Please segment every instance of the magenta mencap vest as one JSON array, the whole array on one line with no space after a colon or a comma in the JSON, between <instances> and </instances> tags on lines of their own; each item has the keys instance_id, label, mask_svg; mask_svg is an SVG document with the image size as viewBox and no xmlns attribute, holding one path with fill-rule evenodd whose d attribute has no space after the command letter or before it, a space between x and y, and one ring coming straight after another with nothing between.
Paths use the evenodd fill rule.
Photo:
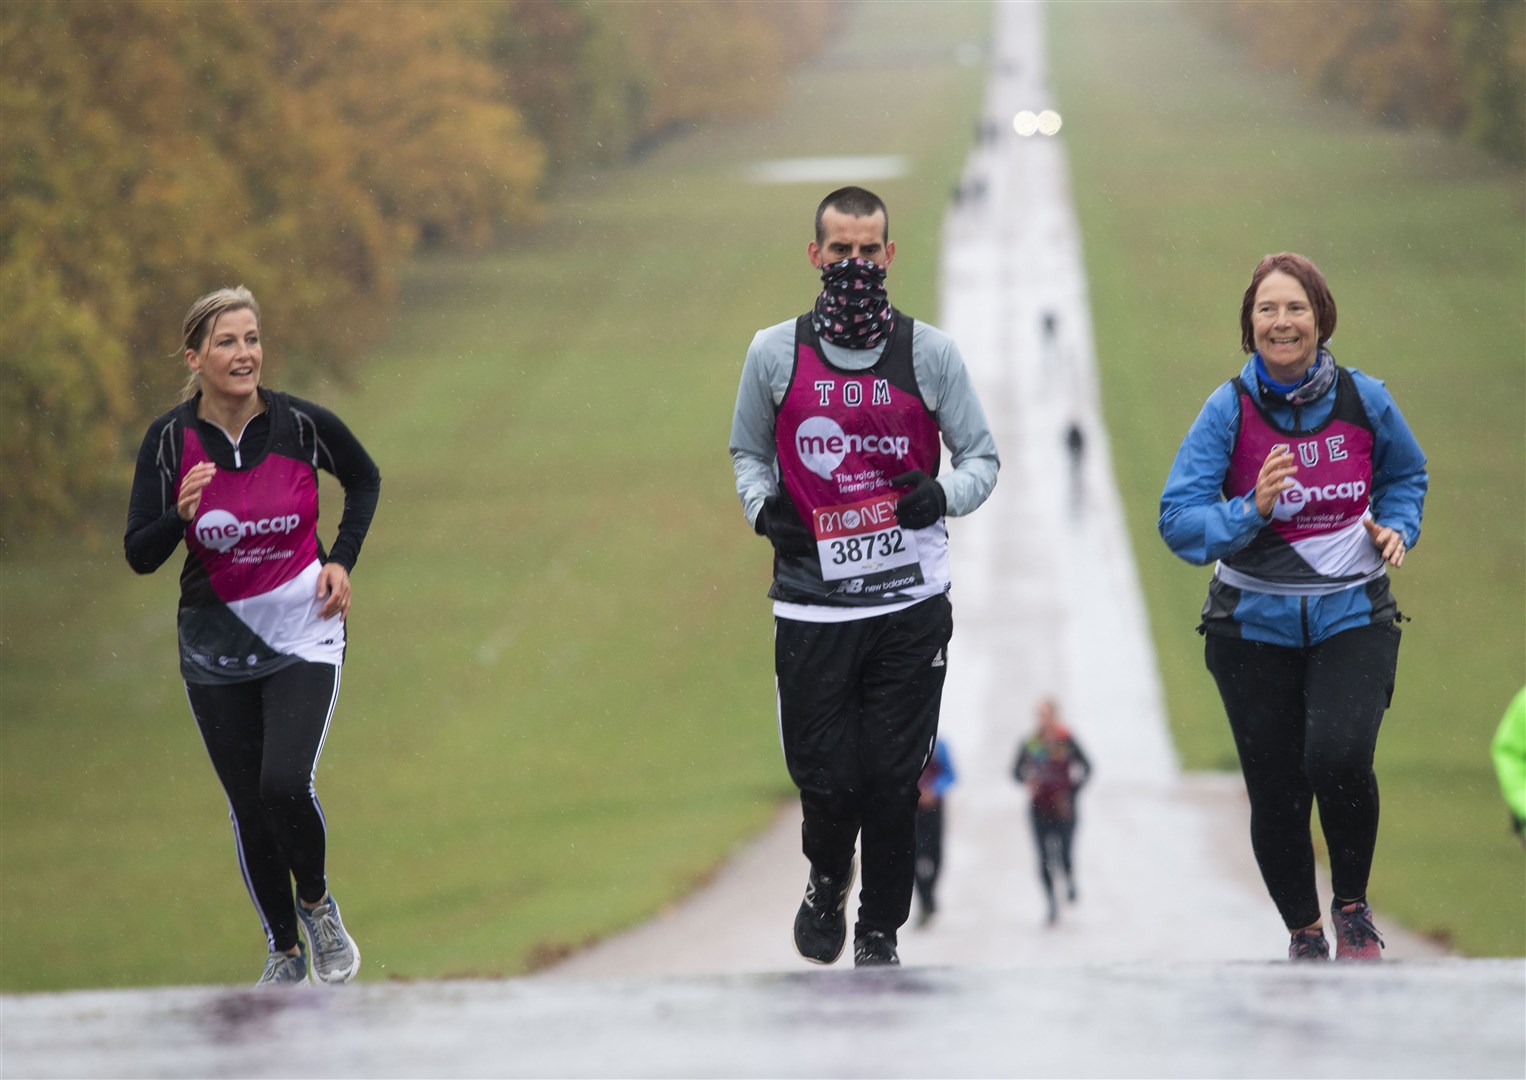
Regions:
<instances>
[{"instance_id":1,"label":"magenta mencap vest","mask_svg":"<svg viewBox=\"0 0 1526 1080\"><path fill-rule=\"evenodd\" d=\"M936 476L941 452L939 429L916 384L911 351L913 320L897 312L894 329L877 364L860 372L836 368L826 359L808 314L797 319L794 366L789 385L777 410L775 428L776 453L782 484L817 541L816 555L777 558L771 596L787 602L870 607L939 595L948 589L947 532L943 520L921 530L902 529L895 521L894 507L899 495L889 478L914 469Z\"/></svg>"},{"instance_id":2,"label":"magenta mencap vest","mask_svg":"<svg viewBox=\"0 0 1526 1080\"><path fill-rule=\"evenodd\" d=\"M344 659L345 629L342 618L320 619L316 592L320 566L317 536L318 492L316 466L301 446L289 401L284 394L270 393L266 399L272 416L265 446L245 448L246 468L219 470L204 491L196 515L186 528L187 561L182 573L182 599L179 617L182 672L190 682L240 681L268 674L297 660L339 664ZM198 433L193 411L183 424L175 497L189 468L209 458Z\"/></svg>"},{"instance_id":3,"label":"magenta mencap vest","mask_svg":"<svg viewBox=\"0 0 1526 1080\"><path fill-rule=\"evenodd\" d=\"M1222 491L1227 498L1237 498L1253 491L1263 462L1274 446L1288 445L1299 467L1292 486L1277 499L1270 522L1247 547L1221 561L1217 572L1220 581L1239 588L1278 594L1315 595L1339 591L1382 574L1383 562L1362 524L1370 509L1374 435L1349 372L1339 368L1333 408L1324 425L1308 431L1286 432L1276 427L1256 399L1236 380L1240 411L1239 430Z\"/></svg>"}]
</instances>

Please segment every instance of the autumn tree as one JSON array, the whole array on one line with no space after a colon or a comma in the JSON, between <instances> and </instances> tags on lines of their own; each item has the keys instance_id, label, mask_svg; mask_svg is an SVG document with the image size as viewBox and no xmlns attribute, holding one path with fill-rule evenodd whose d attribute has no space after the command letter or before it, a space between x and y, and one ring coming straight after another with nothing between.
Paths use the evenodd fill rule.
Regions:
<instances>
[{"instance_id":1,"label":"autumn tree","mask_svg":"<svg viewBox=\"0 0 1526 1080\"><path fill-rule=\"evenodd\" d=\"M166 0L11 0L0 12L0 319L0 542L119 503L143 423L170 403L185 373L176 330L190 300L213 287L243 283L261 297L272 383L294 372L350 371L385 329L401 266L421 247L476 249L504 241L536 219L549 162L617 161L651 140L685 125L764 111L778 98L787 66L823 43L836 5L755 0L592 4L575 0L517 0L457 4L402 0L380 5L332 0L173 3Z\"/></svg>"},{"instance_id":2,"label":"autumn tree","mask_svg":"<svg viewBox=\"0 0 1526 1080\"><path fill-rule=\"evenodd\" d=\"M481 245L531 216L544 152L520 127L517 111L496 95L496 78L444 13L401 4L387 33L355 24L359 5L118 2L22 4L0 6L0 48L8 75L0 92L0 273L0 400L6 468L0 477L0 536L13 537L120 492L143 419L168 405L184 373L175 330L190 299L213 287L244 282L262 297L276 380L282 361L339 372L355 363L385 325L399 268L421 239Z\"/></svg>"},{"instance_id":3,"label":"autumn tree","mask_svg":"<svg viewBox=\"0 0 1526 1080\"><path fill-rule=\"evenodd\" d=\"M1284 3L1273 0L1229 0L1223 3L1187 5L1187 12L1245 46L1254 62L1266 70L1295 71L1308 91L1352 102L1379 122L1402 126L1430 125L1463 137L1509 162L1526 161L1526 5L1517 0L1359 0L1339 3Z\"/></svg>"},{"instance_id":4,"label":"autumn tree","mask_svg":"<svg viewBox=\"0 0 1526 1080\"><path fill-rule=\"evenodd\" d=\"M580 0L510 0L490 6L489 53L512 100L522 107L533 130L546 142L554 170L580 162L615 162L675 131L705 122L766 114L776 106L788 68L820 52L840 16L840 5L812 0L684 0L673 2L591 4Z\"/></svg>"},{"instance_id":5,"label":"autumn tree","mask_svg":"<svg viewBox=\"0 0 1526 1080\"><path fill-rule=\"evenodd\" d=\"M269 24L278 43L275 61L281 79L308 108L326 113L319 122L340 141L350 180L365 192L407 250L424 241L433 246L482 247L507 235L512 227L532 219L545 162L544 146L527 131L518 108L501 93L501 79L488 59L487 42L493 6L480 4L445 4L396 0L379 9L371 4L307 0L262 4L260 17Z\"/></svg>"},{"instance_id":6,"label":"autumn tree","mask_svg":"<svg viewBox=\"0 0 1526 1080\"><path fill-rule=\"evenodd\" d=\"M1468 102L1463 137L1504 159L1516 163L1526 162L1526 5L1517 0L1478 0L1477 9L1465 18L1454 12L1453 33L1463 100Z\"/></svg>"}]
</instances>

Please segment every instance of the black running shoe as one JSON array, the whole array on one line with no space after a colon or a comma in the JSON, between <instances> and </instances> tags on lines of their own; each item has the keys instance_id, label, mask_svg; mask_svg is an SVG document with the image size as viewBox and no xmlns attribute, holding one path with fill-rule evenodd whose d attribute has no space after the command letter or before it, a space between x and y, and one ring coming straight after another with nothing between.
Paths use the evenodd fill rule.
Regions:
<instances>
[{"instance_id":1,"label":"black running shoe","mask_svg":"<svg viewBox=\"0 0 1526 1080\"><path fill-rule=\"evenodd\" d=\"M1291 961L1328 961L1330 957L1328 942L1320 928L1309 928L1292 933L1287 957Z\"/></svg>"},{"instance_id":2,"label":"black running shoe","mask_svg":"<svg viewBox=\"0 0 1526 1080\"><path fill-rule=\"evenodd\" d=\"M854 967L900 966L894 935L883 931L856 932L855 938Z\"/></svg>"},{"instance_id":3,"label":"black running shoe","mask_svg":"<svg viewBox=\"0 0 1526 1080\"><path fill-rule=\"evenodd\" d=\"M846 871L840 874L822 874L812 867L805 894L794 921L793 938L795 948L801 957L813 963L831 964L839 958L846 943L846 926L845 909L856 873L857 861L856 855Z\"/></svg>"}]
</instances>

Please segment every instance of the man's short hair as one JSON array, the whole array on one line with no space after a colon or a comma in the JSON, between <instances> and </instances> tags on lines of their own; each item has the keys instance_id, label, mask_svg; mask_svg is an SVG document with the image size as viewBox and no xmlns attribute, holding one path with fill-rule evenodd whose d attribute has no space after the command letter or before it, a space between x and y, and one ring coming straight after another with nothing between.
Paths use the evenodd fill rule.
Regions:
<instances>
[{"instance_id":1,"label":"man's short hair","mask_svg":"<svg viewBox=\"0 0 1526 1080\"><path fill-rule=\"evenodd\" d=\"M815 219L815 238L818 245L825 241L823 221L825 211L830 208L851 217L872 217L877 211L885 216L885 234L883 239L888 242L888 208L880 197L864 188L853 186L848 186L833 191L822 200L817 209Z\"/></svg>"}]
</instances>

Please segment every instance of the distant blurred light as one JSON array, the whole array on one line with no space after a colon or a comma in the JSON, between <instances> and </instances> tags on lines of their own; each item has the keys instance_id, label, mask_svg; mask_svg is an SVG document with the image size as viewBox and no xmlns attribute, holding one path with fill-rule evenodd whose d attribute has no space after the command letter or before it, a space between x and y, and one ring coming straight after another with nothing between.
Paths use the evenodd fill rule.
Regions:
<instances>
[{"instance_id":1,"label":"distant blurred light","mask_svg":"<svg viewBox=\"0 0 1526 1080\"><path fill-rule=\"evenodd\" d=\"M1039 113L1036 121L1037 129L1042 135L1049 136L1057 134L1062 125L1062 120L1059 114L1053 110L1045 110Z\"/></svg>"},{"instance_id":2,"label":"distant blurred light","mask_svg":"<svg viewBox=\"0 0 1526 1080\"><path fill-rule=\"evenodd\" d=\"M1024 137L1032 136L1039 128L1039 119L1032 111L1024 110L1017 113L1013 121L1013 127L1017 134Z\"/></svg>"}]
</instances>

